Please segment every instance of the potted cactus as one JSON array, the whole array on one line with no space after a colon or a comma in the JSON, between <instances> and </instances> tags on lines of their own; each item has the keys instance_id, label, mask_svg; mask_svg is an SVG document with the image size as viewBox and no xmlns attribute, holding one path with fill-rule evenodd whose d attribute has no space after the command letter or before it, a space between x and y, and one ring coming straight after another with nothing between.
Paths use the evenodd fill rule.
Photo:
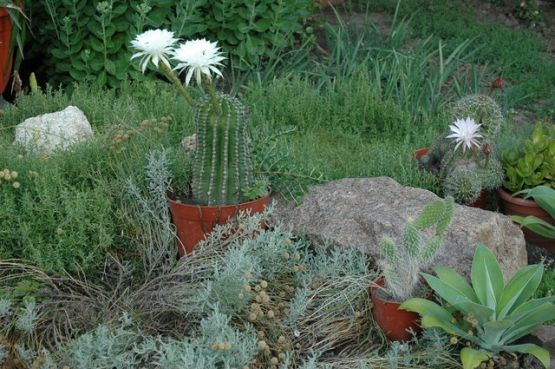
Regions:
<instances>
[{"instance_id":1,"label":"potted cactus","mask_svg":"<svg viewBox=\"0 0 555 369\"><path fill-rule=\"evenodd\" d=\"M517 147L502 156L506 176L502 187L497 190L502 203L504 212L509 215L526 217L534 216L550 224L555 224L554 219L533 200L519 197L536 186L543 186L555 189L555 126L540 122L535 125L530 138ZM555 240L544 237L528 229L523 229L527 242L555 251Z\"/></svg>"},{"instance_id":2,"label":"potted cactus","mask_svg":"<svg viewBox=\"0 0 555 369\"><path fill-rule=\"evenodd\" d=\"M176 47L176 40L172 32L164 30L151 30L139 35L132 41L132 45L138 52L132 58L140 57L143 73L149 64L154 64L176 87L193 109L193 121L196 132L193 159L193 172L191 190L191 196L179 196L188 191L168 191L168 201L180 243L178 250L180 256L193 251L197 244L211 232L216 224L224 224L240 212L261 213L269 202L269 189L264 183L255 179L253 166L250 159L249 139L247 132L248 115L245 107L235 98L225 94L217 93L212 85L212 75L221 76L219 67L224 59L216 44L203 39L188 41ZM186 88L193 81L203 88L205 95L195 102ZM186 73L185 87L173 71L178 70ZM170 66L170 60L176 61L177 65L173 70Z\"/></svg>"},{"instance_id":3,"label":"potted cactus","mask_svg":"<svg viewBox=\"0 0 555 369\"><path fill-rule=\"evenodd\" d=\"M491 97L484 95L470 95L459 100L455 105L452 111L452 118L454 122L450 127L450 132L442 134L432 147L427 150L421 149L414 154L423 168L436 174L441 182L444 195L453 197L457 203L475 207L484 207L489 193L500 186L504 176L501 163L497 157L494 148L494 141L503 121L503 117L499 106ZM456 142L454 148L452 139Z\"/></svg>"},{"instance_id":4,"label":"potted cactus","mask_svg":"<svg viewBox=\"0 0 555 369\"><path fill-rule=\"evenodd\" d=\"M402 247L398 247L391 238L384 236L381 243L384 259L382 266L384 277L376 281L370 288L370 294L373 305L373 318L390 341L406 341L412 337L412 332L419 332L418 315L399 309L400 304L412 297L418 296L422 297L428 295L420 277L420 272L428 266L442 246L443 237L452 219L454 207L454 202L452 197L430 203L426 206L416 220L407 222L402 237ZM429 229L434 229L433 233L427 237Z\"/></svg>"},{"instance_id":5,"label":"potted cactus","mask_svg":"<svg viewBox=\"0 0 555 369\"><path fill-rule=\"evenodd\" d=\"M0 0L0 96L5 90L11 75L12 65L17 69L23 57L23 48L26 30L26 19L23 10L23 2L18 6L15 1L7 0ZM14 51L16 51L15 58L14 64Z\"/></svg>"}]
</instances>

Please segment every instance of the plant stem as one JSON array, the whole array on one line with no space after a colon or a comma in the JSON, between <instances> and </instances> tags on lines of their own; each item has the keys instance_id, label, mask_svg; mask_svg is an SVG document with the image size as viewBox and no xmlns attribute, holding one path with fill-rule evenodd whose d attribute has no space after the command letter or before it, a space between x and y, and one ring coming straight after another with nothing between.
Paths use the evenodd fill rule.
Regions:
<instances>
[{"instance_id":1,"label":"plant stem","mask_svg":"<svg viewBox=\"0 0 555 369\"><path fill-rule=\"evenodd\" d=\"M175 85L180 93L186 100L188 104L192 107L194 106L194 103L192 98L188 92L179 79L168 66L161 62L160 65L160 69L164 74L170 81L171 83Z\"/></svg>"},{"instance_id":2,"label":"plant stem","mask_svg":"<svg viewBox=\"0 0 555 369\"><path fill-rule=\"evenodd\" d=\"M215 90L210 81L204 74L202 78L204 88L209 94L211 98L213 107L218 114L220 113L220 108Z\"/></svg>"}]
</instances>

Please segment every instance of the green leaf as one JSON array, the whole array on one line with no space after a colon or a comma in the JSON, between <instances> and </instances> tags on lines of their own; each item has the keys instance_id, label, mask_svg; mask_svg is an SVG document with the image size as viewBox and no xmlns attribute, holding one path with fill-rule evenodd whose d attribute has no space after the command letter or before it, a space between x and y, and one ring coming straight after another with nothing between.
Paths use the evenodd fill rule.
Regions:
<instances>
[{"instance_id":1,"label":"green leaf","mask_svg":"<svg viewBox=\"0 0 555 369\"><path fill-rule=\"evenodd\" d=\"M503 350L510 352L517 352L529 354L535 356L543 364L546 369L549 369L550 365L550 356L549 351L543 348L533 344L521 344L519 345L503 346Z\"/></svg>"},{"instance_id":2,"label":"green leaf","mask_svg":"<svg viewBox=\"0 0 555 369\"><path fill-rule=\"evenodd\" d=\"M483 351L479 351L471 348L466 347L461 350L460 356L463 369L474 369L480 366L481 363L492 358L491 354Z\"/></svg>"},{"instance_id":3,"label":"green leaf","mask_svg":"<svg viewBox=\"0 0 555 369\"><path fill-rule=\"evenodd\" d=\"M445 283L440 279L430 275L422 274L431 288L442 298L454 307L462 312L466 315L472 313L479 321L482 324L488 321L495 313L495 311L479 303L477 303L460 292L455 288Z\"/></svg>"},{"instance_id":4,"label":"green leaf","mask_svg":"<svg viewBox=\"0 0 555 369\"><path fill-rule=\"evenodd\" d=\"M513 276L507 284L504 289L498 304L497 311L498 319L502 319L509 314L509 313L532 297L541 282L543 274L543 266L539 264L537 265L532 265L522 268L516 273Z\"/></svg>"},{"instance_id":5,"label":"green leaf","mask_svg":"<svg viewBox=\"0 0 555 369\"><path fill-rule=\"evenodd\" d=\"M479 244L476 249L471 271L471 278L473 287L480 302L495 312L497 303L501 296L504 285L503 276L499 265L493 253L483 244Z\"/></svg>"},{"instance_id":6,"label":"green leaf","mask_svg":"<svg viewBox=\"0 0 555 369\"><path fill-rule=\"evenodd\" d=\"M513 215L511 219L523 227L527 228L533 232L538 234L546 238L555 239L555 226L541 219L534 216L529 216L525 217Z\"/></svg>"},{"instance_id":7,"label":"green leaf","mask_svg":"<svg viewBox=\"0 0 555 369\"><path fill-rule=\"evenodd\" d=\"M113 61L109 60L105 60L105 61L104 65L106 70L109 74L114 75L116 74L116 67Z\"/></svg>"},{"instance_id":8,"label":"green leaf","mask_svg":"<svg viewBox=\"0 0 555 369\"><path fill-rule=\"evenodd\" d=\"M467 282L465 278L450 268L439 266L433 269L440 280L446 284L450 286L468 298L471 302L479 303L478 297L472 288Z\"/></svg>"},{"instance_id":9,"label":"green leaf","mask_svg":"<svg viewBox=\"0 0 555 369\"><path fill-rule=\"evenodd\" d=\"M551 303L545 303L536 307L532 310L523 312L518 316L522 316L520 320L516 321L504 338L504 343L510 343L532 332L536 328L547 321L552 320L555 316L555 305Z\"/></svg>"},{"instance_id":10,"label":"green leaf","mask_svg":"<svg viewBox=\"0 0 555 369\"><path fill-rule=\"evenodd\" d=\"M418 298L411 298L400 305L399 309L415 312L420 314L422 318L421 325L424 328L440 328L451 334L463 337L470 340L475 341L476 337L469 336L467 332L452 322L454 318L447 310L435 303L426 299Z\"/></svg>"},{"instance_id":11,"label":"green leaf","mask_svg":"<svg viewBox=\"0 0 555 369\"><path fill-rule=\"evenodd\" d=\"M546 211L550 214L551 217L555 219L555 190L546 186L538 186L531 189L522 190L512 195L517 196L521 194L525 194L524 198L527 199L531 197Z\"/></svg>"},{"instance_id":12,"label":"green leaf","mask_svg":"<svg viewBox=\"0 0 555 369\"><path fill-rule=\"evenodd\" d=\"M504 343L503 340L503 335L513 326L513 322L509 320L503 320L501 321L494 321L486 322L483 326L483 333L480 334L480 338L483 343L481 347L488 348L496 347Z\"/></svg>"}]
</instances>

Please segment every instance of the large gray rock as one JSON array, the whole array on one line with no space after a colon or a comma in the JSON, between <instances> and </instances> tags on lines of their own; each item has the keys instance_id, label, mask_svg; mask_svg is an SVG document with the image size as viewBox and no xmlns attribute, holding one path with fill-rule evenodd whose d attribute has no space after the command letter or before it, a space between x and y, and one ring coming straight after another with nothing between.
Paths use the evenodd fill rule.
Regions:
<instances>
[{"instance_id":1,"label":"large gray rock","mask_svg":"<svg viewBox=\"0 0 555 369\"><path fill-rule=\"evenodd\" d=\"M326 241L341 247L353 245L361 248L374 257L377 262L381 261L381 251L379 245L382 236L387 235L398 239L408 217L416 217L426 204L439 198L428 190L402 186L390 178L384 177L370 178L344 179L312 187L299 207L279 201L274 215L276 219L291 227L294 232L304 234L317 243ZM432 265L443 265L451 267L468 276L476 245L481 242L488 246L498 258L506 278L527 264L527 254L522 232L508 217L501 214L464 206L456 205L454 218L445 236L444 246Z\"/></svg>"},{"instance_id":2,"label":"large gray rock","mask_svg":"<svg viewBox=\"0 0 555 369\"><path fill-rule=\"evenodd\" d=\"M21 145L31 152L46 154L59 150L66 150L77 143L81 143L93 137L93 132L91 126L83 112L75 106L68 106L66 109L53 113L44 114L39 116L26 119L25 121L16 126L15 139L14 144Z\"/></svg>"}]
</instances>

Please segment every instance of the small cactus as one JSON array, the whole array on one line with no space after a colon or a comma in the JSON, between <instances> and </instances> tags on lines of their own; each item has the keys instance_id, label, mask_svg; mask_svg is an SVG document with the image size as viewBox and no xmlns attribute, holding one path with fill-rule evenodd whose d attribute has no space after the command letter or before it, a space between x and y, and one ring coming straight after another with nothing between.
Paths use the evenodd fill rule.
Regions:
<instances>
[{"instance_id":1,"label":"small cactus","mask_svg":"<svg viewBox=\"0 0 555 369\"><path fill-rule=\"evenodd\" d=\"M453 151L444 156L441 166L440 175L442 179L444 196L453 196L457 203L468 205L477 199L483 190L492 190L499 187L502 183L504 178L504 173L500 162L495 155L490 153L478 152L473 153L473 156L467 156Z\"/></svg>"},{"instance_id":2,"label":"small cactus","mask_svg":"<svg viewBox=\"0 0 555 369\"><path fill-rule=\"evenodd\" d=\"M384 236L381 243L384 259L384 265L385 287L389 295L396 301L403 301L416 294L420 279L420 273L433 259L441 247L444 235L452 219L454 208L454 202L452 196L442 200L438 200L427 205L415 220L409 220L406 225L402 237L402 247L397 246L390 237ZM423 231L435 227L435 232L426 238Z\"/></svg>"},{"instance_id":3,"label":"small cactus","mask_svg":"<svg viewBox=\"0 0 555 369\"><path fill-rule=\"evenodd\" d=\"M499 105L490 97L486 95L476 94L466 96L458 100L453 107L451 115L451 120L462 119L469 117L474 119L476 123L481 124L481 132L486 143L491 143L498 133L503 122L504 118Z\"/></svg>"},{"instance_id":4,"label":"small cactus","mask_svg":"<svg viewBox=\"0 0 555 369\"><path fill-rule=\"evenodd\" d=\"M254 172L250 157L249 141L247 133L247 125L248 115L246 110L238 100L228 95L218 94L217 101L220 109L216 109L210 96L205 96L194 106L194 123L196 131L196 141L194 157L192 188L193 201L199 204L208 205L238 204L247 200L244 194L245 190L254 185Z\"/></svg>"},{"instance_id":5,"label":"small cactus","mask_svg":"<svg viewBox=\"0 0 555 369\"><path fill-rule=\"evenodd\" d=\"M469 204L475 201L479 197L482 190L481 181L475 170L462 165L458 165L453 169L445 179L443 184L444 194L453 197L457 203L465 204Z\"/></svg>"}]
</instances>

